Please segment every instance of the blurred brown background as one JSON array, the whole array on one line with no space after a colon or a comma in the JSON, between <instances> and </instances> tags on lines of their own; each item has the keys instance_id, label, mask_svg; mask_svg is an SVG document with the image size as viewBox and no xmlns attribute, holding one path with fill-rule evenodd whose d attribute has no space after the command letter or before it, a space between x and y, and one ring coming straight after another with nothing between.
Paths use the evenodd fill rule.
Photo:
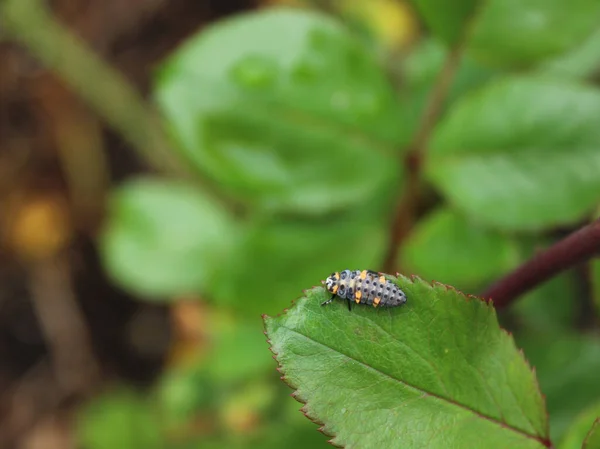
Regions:
<instances>
[{"instance_id":1,"label":"blurred brown background","mask_svg":"<svg viewBox=\"0 0 600 449\"><path fill-rule=\"evenodd\" d=\"M0 448L71 448L70 414L80 400L98 391L108 379L118 378L140 385L148 384L158 372L170 350L172 338L172 319L166 307L136 301L110 284L102 271L93 239L102 218L105 190L113 182L146 169L128 145L112 132L54 75L42 67L23 48L3 40L0 48ZM187 36L209 22L257 6L252 0L206 1L176 0L55 0L50 2L52 10L71 29L85 40L99 55L119 70L142 92L147 92L153 66Z\"/></svg>"}]
</instances>

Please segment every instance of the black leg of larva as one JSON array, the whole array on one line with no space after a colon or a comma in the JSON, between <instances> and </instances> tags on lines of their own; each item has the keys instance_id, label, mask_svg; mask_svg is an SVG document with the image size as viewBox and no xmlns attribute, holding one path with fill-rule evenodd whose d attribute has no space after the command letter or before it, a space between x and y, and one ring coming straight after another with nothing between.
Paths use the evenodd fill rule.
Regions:
<instances>
[{"instance_id":1,"label":"black leg of larva","mask_svg":"<svg viewBox=\"0 0 600 449\"><path fill-rule=\"evenodd\" d=\"M351 303L352 305L350 298L347 298L348 307L349 311L353 310L351 308Z\"/></svg>"},{"instance_id":2,"label":"black leg of larva","mask_svg":"<svg viewBox=\"0 0 600 449\"><path fill-rule=\"evenodd\" d=\"M321 306L324 306L332 302L335 297L335 295L332 295L331 298L321 304Z\"/></svg>"}]
</instances>

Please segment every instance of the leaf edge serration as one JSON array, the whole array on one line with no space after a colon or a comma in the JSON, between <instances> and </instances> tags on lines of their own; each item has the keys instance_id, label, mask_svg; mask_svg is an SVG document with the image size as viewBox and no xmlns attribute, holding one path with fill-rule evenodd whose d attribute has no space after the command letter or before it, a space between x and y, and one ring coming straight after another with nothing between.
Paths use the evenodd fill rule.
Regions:
<instances>
[{"instance_id":1,"label":"leaf edge serration","mask_svg":"<svg viewBox=\"0 0 600 449\"><path fill-rule=\"evenodd\" d=\"M530 435L546 447L553 448L549 433L549 420L546 402L546 397L541 390L535 367L529 363L522 349L518 347L512 333L501 327L492 300L471 294L466 294L453 286L433 280L429 282L416 275L405 276L397 272L395 278L391 275L386 275L400 287L397 281L400 277L406 282L413 284L421 284L432 290L441 289L454 292L467 301L476 300L481 302L491 311L501 333L514 350L527 369L531 373L536 390L540 398L545 417L544 422L544 429L545 437L541 435ZM311 421L319 426L317 430L329 438L328 443L335 447L341 448L346 447L333 442L339 436L331 432L327 432L325 428L327 424L318 417L310 414L307 408L309 401L301 398L298 394L299 387L295 385L287 378L285 369L278 358L279 354L274 350L269 334L269 321L285 316L296 304L299 300L307 299L310 291L323 290L323 286L314 286L301 291L305 294L291 301L291 305L272 317L266 314L261 315L263 322L264 332L269 349L277 365L276 370L281 374L280 378L292 391L291 396L303 406L298 410Z\"/></svg>"}]
</instances>

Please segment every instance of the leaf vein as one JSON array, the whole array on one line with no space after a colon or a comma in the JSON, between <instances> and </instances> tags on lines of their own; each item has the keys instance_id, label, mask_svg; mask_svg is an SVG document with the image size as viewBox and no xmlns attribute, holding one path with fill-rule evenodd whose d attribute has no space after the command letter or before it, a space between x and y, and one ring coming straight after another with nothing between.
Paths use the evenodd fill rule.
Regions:
<instances>
[{"instance_id":1,"label":"leaf vein","mask_svg":"<svg viewBox=\"0 0 600 449\"><path fill-rule=\"evenodd\" d=\"M521 429L512 426L505 422L501 421L496 418L486 415L454 400L431 392L426 391L401 379L397 378L378 369L339 350L308 336L286 326L280 326L295 334L305 339L323 347L329 350L340 354L367 368L384 377L388 378L429 397L445 402L465 411L472 413L478 417L530 439L537 441L542 445L546 446L545 442L537 435L532 435Z\"/></svg>"}]
</instances>

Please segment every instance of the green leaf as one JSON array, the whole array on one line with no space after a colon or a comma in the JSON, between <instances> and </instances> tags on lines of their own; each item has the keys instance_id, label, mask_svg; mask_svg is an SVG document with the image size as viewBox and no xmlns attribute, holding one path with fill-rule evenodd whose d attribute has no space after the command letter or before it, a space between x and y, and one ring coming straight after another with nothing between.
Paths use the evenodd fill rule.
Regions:
<instances>
[{"instance_id":1,"label":"green leaf","mask_svg":"<svg viewBox=\"0 0 600 449\"><path fill-rule=\"evenodd\" d=\"M297 413L297 406L290 408L289 393L280 383L273 383L278 379L274 376L265 377L264 373L248 373L245 366L238 366L239 373L235 377L227 373L222 377L218 376L222 370L212 370L212 364L221 356L230 359L240 352L216 342L216 354L196 359L163 373L155 393L156 407L160 410L161 423L168 431L170 438L168 449L233 448L238 449L290 447L290 449L326 446L325 441L303 417ZM262 355L254 353L254 359L262 359L259 363L272 365L272 360L264 351L264 336L255 330L262 341ZM209 338L218 340L223 321L214 324L215 330ZM236 344L242 349L247 346L245 337L241 335ZM229 334L231 329L226 329L225 333Z\"/></svg>"},{"instance_id":2,"label":"green leaf","mask_svg":"<svg viewBox=\"0 0 600 449\"><path fill-rule=\"evenodd\" d=\"M414 5L431 31L448 43L453 44L459 41L469 18L471 17L479 4L479 0L462 0L449 2L445 0L412 0L409 2Z\"/></svg>"},{"instance_id":3,"label":"green leaf","mask_svg":"<svg viewBox=\"0 0 600 449\"><path fill-rule=\"evenodd\" d=\"M519 323L530 329L541 332L554 332L571 328L574 324L577 310L577 305L574 299L576 295L575 282L569 274L562 274L551 279L527 294L511 305L511 312L517 316Z\"/></svg>"},{"instance_id":4,"label":"green leaf","mask_svg":"<svg viewBox=\"0 0 600 449\"><path fill-rule=\"evenodd\" d=\"M401 68L402 78L404 82L401 97L402 145L409 145L418 127L420 118L425 111L428 98L448 55L448 51L441 42L435 39L425 39L419 42L403 62ZM497 72L481 65L466 54L460 61L455 75L452 80L444 108L450 105L467 93L485 84L498 75Z\"/></svg>"},{"instance_id":5,"label":"green leaf","mask_svg":"<svg viewBox=\"0 0 600 449\"><path fill-rule=\"evenodd\" d=\"M210 324L211 332L211 338L213 345L207 356L206 365L206 371L213 381L223 383L228 382L233 383L261 376L268 372L270 365L270 359L262 357L264 348L264 338L260 331L260 321L255 318L257 317L252 316L245 320L239 320L228 322L217 316L212 315Z\"/></svg>"},{"instance_id":6,"label":"green leaf","mask_svg":"<svg viewBox=\"0 0 600 449\"><path fill-rule=\"evenodd\" d=\"M600 317L600 256L598 256L590 261L590 280L592 291L592 297L594 304L597 316ZM600 208L598 208L594 215L595 220L600 220Z\"/></svg>"},{"instance_id":7,"label":"green leaf","mask_svg":"<svg viewBox=\"0 0 600 449\"><path fill-rule=\"evenodd\" d=\"M384 257L388 235L387 223L382 214L371 209L367 213L364 209L354 213L325 218L321 220L293 220L257 218L248 228L234 263L220 281L215 282L210 294L220 303L234 306L249 316L258 317L262 313L275 313L287 305L290 297L297 297L302 288L308 285L318 285L330 272L343 268L376 267Z\"/></svg>"},{"instance_id":8,"label":"green leaf","mask_svg":"<svg viewBox=\"0 0 600 449\"><path fill-rule=\"evenodd\" d=\"M412 281L400 275L395 282L407 293L408 303L400 308L379 310L359 305L350 312L340 300L324 308L319 304L329 297L322 288L314 288L285 314L275 318L265 317L267 334L286 381L296 390L294 397L305 404L303 411L313 420L324 424L323 431L333 437L332 443L344 447L376 448L389 447L416 448L455 448L480 447L485 435L485 448L544 448L548 433L543 401L533 374L509 335L499 328L494 310L490 305L475 298L467 298L459 292L440 284L430 285L417 278Z\"/></svg>"},{"instance_id":9,"label":"green leaf","mask_svg":"<svg viewBox=\"0 0 600 449\"><path fill-rule=\"evenodd\" d=\"M544 77L506 78L492 84L456 104L435 130L430 145L426 171L429 178L451 202L469 215L490 225L510 229L542 229L550 226L573 223L590 212L600 198L600 129L597 125L597 119L600 115L600 92L592 88Z\"/></svg>"},{"instance_id":10,"label":"green leaf","mask_svg":"<svg viewBox=\"0 0 600 449\"><path fill-rule=\"evenodd\" d=\"M577 298L577 281L572 272L568 271L553 277L536 288L525 294L511 305L510 310L511 315L521 327L530 331L552 333L572 329L576 322L576 317L579 312L579 303L573 298ZM550 239L543 239L536 235L519 237L519 242L521 249L521 264L538 254L556 242Z\"/></svg>"},{"instance_id":11,"label":"green leaf","mask_svg":"<svg viewBox=\"0 0 600 449\"><path fill-rule=\"evenodd\" d=\"M600 27L598 27L582 44L570 51L542 65L541 70L555 75L559 77L569 77L581 79L590 77L600 71Z\"/></svg>"},{"instance_id":12,"label":"green leaf","mask_svg":"<svg viewBox=\"0 0 600 449\"><path fill-rule=\"evenodd\" d=\"M576 417L570 427L561 440L558 449L576 449L585 448L582 444L592 431L596 421L600 418L600 402L598 402L587 408ZM588 447L598 449L600 446L590 446Z\"/></svg>"},{"instance_id":13,"label":"green leaf","mask_svg":"<svg viewBox=\"0 0 600 449\"><path fill-rule=\"evenodd\" d=\"M399 265L409 272L430 280L434 279L470 291L499 276L517 265L521 259L519 243L511 237L483 227L469 220L452 210L443 208L431 213L419 222L401 250Z\"/></svg>"},{"instance_id":14,"label":"green leaf","mask_svg":"<svg viewBox=\"0 0 600 449\"><path fill-rule=\"evenodd\" d=\"M148 178L129 181L120 187L112 196L108 218L101 241L101 248L105 266L112 278L122 286L137 293L151 297L167 296L197 292L206 287L224 266L237 239L236 227L226 212L210 198L196 188L179 181L171 181Z\"/></svg>"},{"instance_id":15,"label":"green leaf","mask_svg":"<svg viewBox=\"0 0 600 449\"><path fill-rule=\"evenodd\" d=\"M148 402L131 391L120 389L103 396L87 405L83 410L78 423L78 438L84 448L91 449L161 449L165 447L161 430L159 416L148 406Z\"/></svg>"},{"instance_id":16,"label":"green leaf","mask_svg":"<svg viewBox=\"0 0 600 449\"><path fill-rule=\"evenodd\" d=\"M600 449L600 418L597 418L594 422L591 429L588 433L584 442L583 449Z\"/></svg>"},{"instance_id":17,"label":"green leaf","mask_svg":"<svg viewBox=\"0 0 600 449\"><path fill-rule=\"evenodd\" d=\"M600 317L600 259L596 258L590 262L591 268L591 278L592 294L594 305L595 305L596 315Z\"/></svg>"},{"instance_id":18,"label":"green leaf","mask_svg":"<svg viewBox=\"0 0 600 449\"><path fill-rule=\"evenodd\" d=\"M486 2L479 13L469 41L469 51L481 59L496 65L513 66L531 65L544 59L561 54L581 43L596 27L600 18L600 3L595 0L491 0Z\"/></svg>"},{"instance_id":19,"label":"green leaf","mask_svg":"<svg viewBox=\"0 0 600 449\"><path fill-rule=\"evenodd\" d=\"M162 373L154 392L157 406L160 410L162 422L166 430L173 433L184 428L197 416L199 411L217 403L221 399L215 385L207 374L204 366L197 363L189 363L183 366L171 368ZM209 419L215 421L215 417L211 415Z\"/></svg>"},{"instance_id":20,"label":"green leaf","mask_svg":"<svg viewBox=\"0 0 600 449\"><path fill-rule=\"evenodd\" d=\"M535 367L541 390L545 397L550 419L550 428L552 441L559 439L579 412L583 409L593 404L600 396L600 384L597 379L600 371L600 340L589 336L573 335L552 331L547 333L524 334L524 335L515 334L517 343L523 350L531 365Z\"/></svg>"},{"instance_id":21,"label":"green leaf","mask_svg":"<svg viewBox=\"0 0 600 449\"><path fill-rule=\"evenodd\" d=\"M218 22L191 39L163 65L156 83L156 98L183 153L194 166L219 183L220 187L241 200L274 211L324 213L358 204L373 197L382 188L390 189L403 178L398 165L398 143L403 125L399 118L399 107L393 87L371 54L339 24L327 16L295 9L271 8Z\"/></svg>"}]
</instances>

